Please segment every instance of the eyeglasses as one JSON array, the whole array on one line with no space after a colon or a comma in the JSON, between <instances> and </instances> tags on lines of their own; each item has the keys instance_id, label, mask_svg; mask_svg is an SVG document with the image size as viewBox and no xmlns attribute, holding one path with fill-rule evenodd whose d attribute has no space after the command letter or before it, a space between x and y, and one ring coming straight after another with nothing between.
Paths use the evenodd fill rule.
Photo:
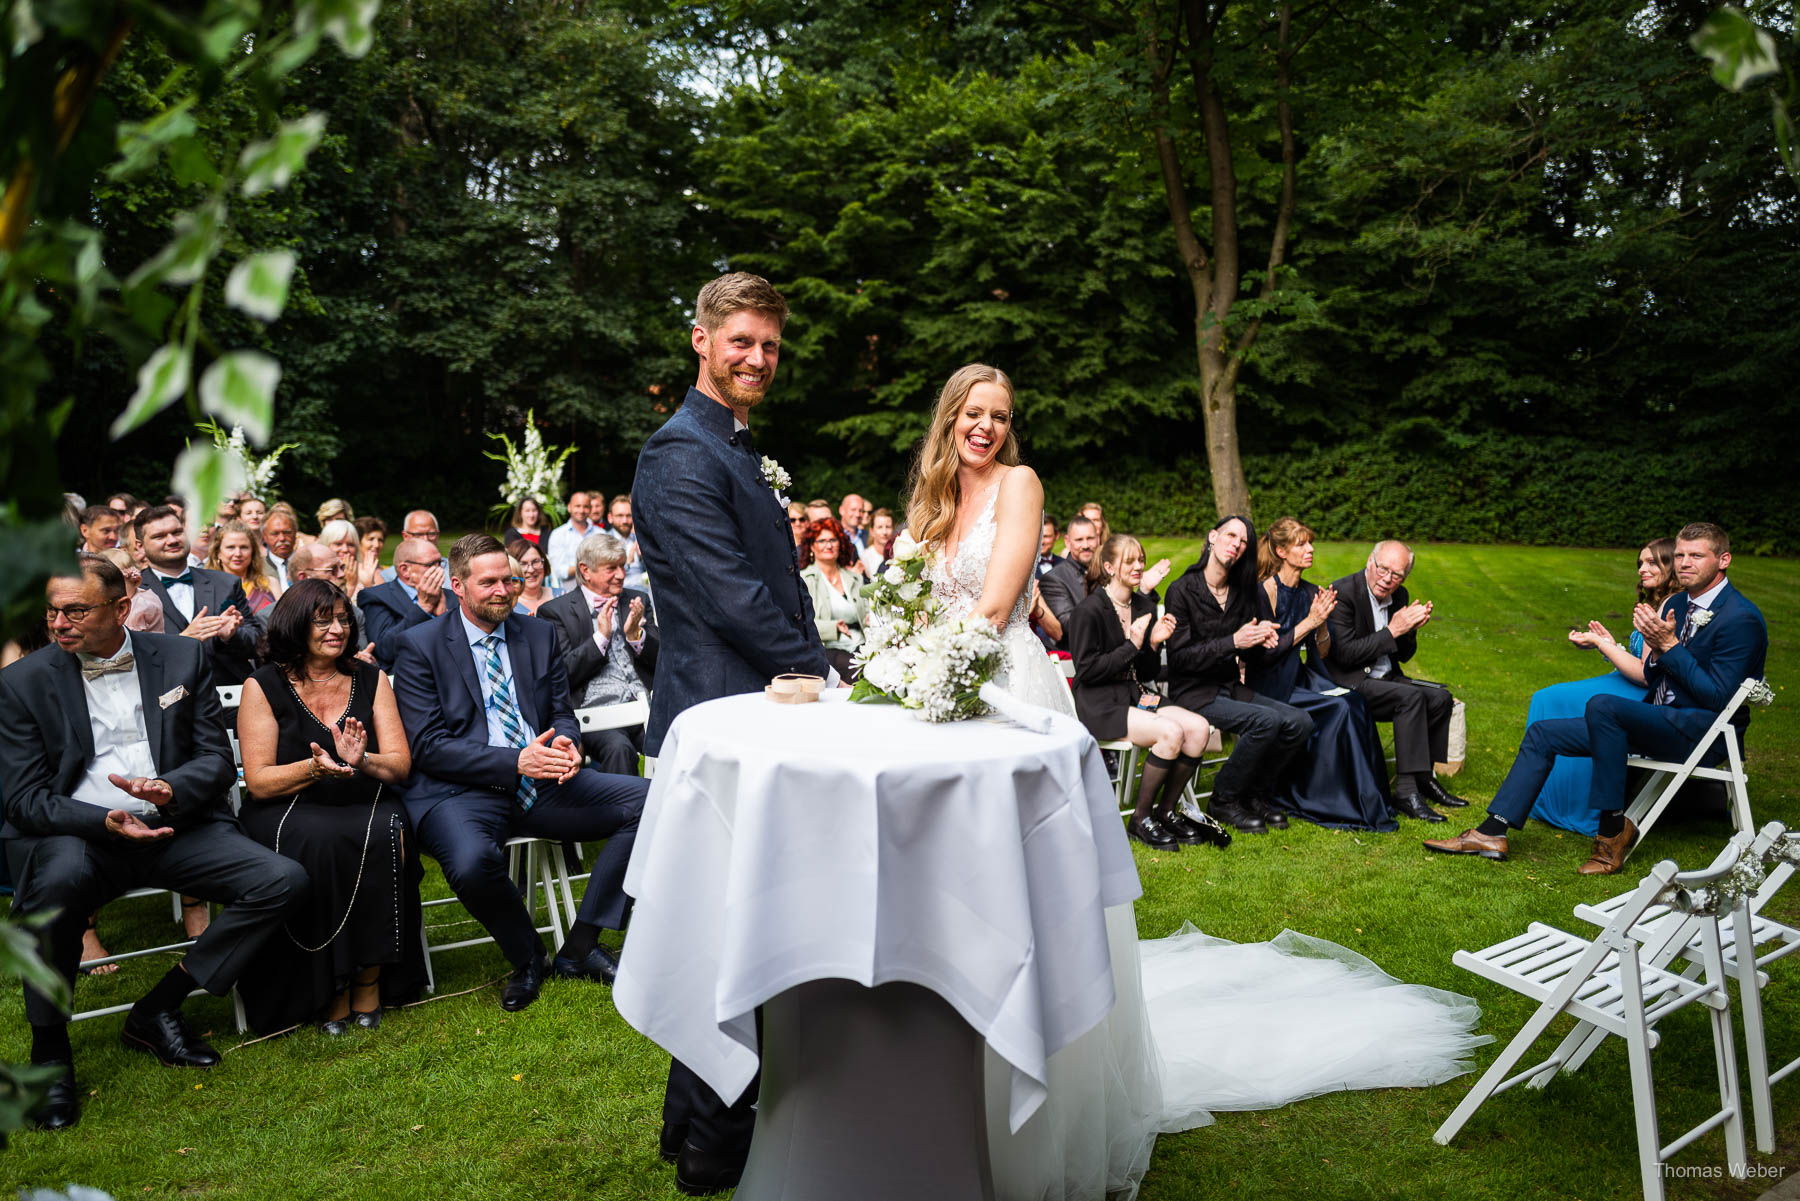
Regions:
<instances>
[{"instance_id":1,"label":"eyeglasses","mask_svg":"<svg viewBox=\"0 0 1800 1201\"><path fill-rule=\"evenodd\" d=\"M315 615L311 620L311 625L316 631L325 632L335 627L340 627L348 632L351 624L351 619L347 614L340 612L335 612L328 616L321 616Z\"/></svg>"},{"instance_id":2,"label":"eyeglasses","mask_svg":"<svg viewBox=\"0 0 1800 1201\"><path fill-rule=\"evenodd\" d=\"M807 519L803 517L790 517L789 520L790 524L795 525L803 525L807 524Z\"/></svg>"},{"instance_id":3,"label":"eyeglasses","mask_svg":"<svg viewBox=\"0 0 1800 1201\"><path fill-rule=\"evenodd\" d=\"M105 606L85 605L75 605L59 607L46 605L45 620L47 625L53 623L59 613L72 624L79 624L86 620L92 613Z\"/></svg>"},{"instance_id":4,"label":"eyeglasses","mask_svg":"<svg viewBox=\"0 0 1800 1201\"><path fill-rule=\"evenodd\" d=\"M1379 565L1375 565L1372 569L1377 578L1391 579L1397 582L1405 580L1408 570L1398 570Z\"/></svg>"}]
</instances>

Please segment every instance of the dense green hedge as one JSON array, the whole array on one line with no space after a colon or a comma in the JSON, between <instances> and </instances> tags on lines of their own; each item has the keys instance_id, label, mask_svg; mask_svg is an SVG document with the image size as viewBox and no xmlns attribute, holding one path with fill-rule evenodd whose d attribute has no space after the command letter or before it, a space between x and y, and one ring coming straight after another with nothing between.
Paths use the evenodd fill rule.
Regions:
<instances>
[{"instance_id":1,"label":"dense green hedge","mask_svg":"<svg viewBox=\"0 0 1800 1201\"><path fill-rule=\"evenodd\" d=\"M1800 547L1792 515L1800 510L1800 474L1720 468L1719 459L1677 449L1494 434L1461 446L1423 449L1364 442L1246 458L1254 515L1262 526L1282 515L1298 515L1327 539L1369 540L1389 536L1420 540L1627 548L1674 531L1689 520L1715 520L1731 532L1736 550L1760 553L1793 553ZM1103 504L1111 526L1145 534L1194 535L1215 521L1210 482L1203 459L1168 468L1125 461L1073 472L1045 472L1047 508L1062 521L1088 500Z\"/></svg>"}]
</instances>

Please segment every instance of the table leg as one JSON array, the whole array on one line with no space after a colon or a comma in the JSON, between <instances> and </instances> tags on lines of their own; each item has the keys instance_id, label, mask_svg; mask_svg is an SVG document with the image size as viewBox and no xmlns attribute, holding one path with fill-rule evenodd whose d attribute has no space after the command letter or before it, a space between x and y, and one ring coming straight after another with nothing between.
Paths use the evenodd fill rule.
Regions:
<instances>
[{"instance_id":1,"label":"table leg","mask_svg":"<svg viewBox=\"0 0 1800 1201\"><path fill-rule=\"evenodd\" d=\"M811 981L781 994L763 1006L762 1079L755 1135L737 1201L919 1201L992 1201L994 1195L986 1134L982 1039L938 994L917 985L896 982L869 989L849 980Z\"/></svg>"}]
</instances>

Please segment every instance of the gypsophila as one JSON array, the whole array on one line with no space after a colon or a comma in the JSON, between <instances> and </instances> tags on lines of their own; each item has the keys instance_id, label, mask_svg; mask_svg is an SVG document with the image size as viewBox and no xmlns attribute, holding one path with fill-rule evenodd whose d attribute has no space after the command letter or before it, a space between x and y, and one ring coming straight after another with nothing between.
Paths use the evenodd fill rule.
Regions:
<instances>
[{"instance_id":1,"label":"gypsophila","mask_svg":"<svg viewBox=\"0 0 1800 1201\"><path fill-rule=\"evenodd\" d=\"M1768 680L1764 678L1757 681L1750 689L1747 695L1749 701L1759 706L1766 707L1773 704L1775 697L1774 689Z\"/></svg>"},{"instance_id":2,"label":"gypsophila","mask_svg":"<svg viewBox=\"0 0 1800 1201\"><path fill-rule=\"evenodd\" d=\"M871 606L864 624L865 640L856 661L861 675L850 697L854 702L899 704L929 721L939 722L979 716L991 709L978 695L982 684L991 681L1002 665L1003 643L991 623L979 615L941 622L926 573L927 561L919 544L903 532L887 569L864 587L862 595Z\"/></svg>"},{"instance_id":3,"label":"gypsophila","mask_svg":"<svg viewBox=\"0 0 1800 1201\"><path fill-rule=\"evenodd\" d=\"M242 426L234 425L228 433L215 421L209 419L198 424L197 428L211 435L214 446L237 460L242 470L245 482L241 491L267 504L274 503L276 496L273 487L273 479L282 455L296 444L282 444L261 457L252 453Z\"/></svg>"},{"instance_id":4,"label":"gypsophila","mask_svg":"<svg viewBox=\"0 0 1800 1201\"><path fill-rule=\"evenodd\" d=\"M761 473L765 482L783 504L788 503L785 493L792 483L790 474L773 458L765 455L761 457Z\"/></svg>"},{"instance_id":5,"label":"gypsophila","mask_svg":"<svg viewBox=\"0 0 1800 1201\"><path fill-rule=\"evenodd\" d=\"M1711 621L1713 617L1713 610L1698 607L1689 616L1690 627L1692 631L1698 631Z\"/></svg>"}]
</instances>

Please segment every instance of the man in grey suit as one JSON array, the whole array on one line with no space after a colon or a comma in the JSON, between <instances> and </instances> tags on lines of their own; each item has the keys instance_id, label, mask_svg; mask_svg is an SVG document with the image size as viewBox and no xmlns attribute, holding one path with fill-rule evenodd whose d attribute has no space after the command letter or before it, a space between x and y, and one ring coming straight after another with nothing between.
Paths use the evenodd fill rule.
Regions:
<instances>
[{"instance_id":1,"label":"man in grey suit","mask_svg":"<svg viewBox=\"0 0 1800 1201\"><path fill-rule=\"evenodd\" d=\"M134 518L134 525L151 569L142 574L142 585L152 591L164 609L164 634L177 634L198 640L205 648L210 668L218 685L242 684L253 670L255 650L263 632L261 619L253 614L241 583L229 573L190 566L186 533L181 513L169 506L151 506Z\"/></svg>"},{"instance_id":2,"label":"man in grey suit","mask_svg":"<svg viewBox=\"0 0 1800 1201\"><path fill-rule=\"evenodd\" d=\"M576 709L641 699L650 695L661 639L645 593L625 588L627 549L623 539L610 531L593 531L575 549L576 587L541 606L537 615L556 627L558 652L568 672L571 700ZM635 775L644 727L636 726L582 732L581 745L595 766L602 772Z\"/></svg>"},{"instance_id":3,"label":"man in grey suit","mask_svg":"<svg viewBox=\"0 0 1800 1201\"><path fill-rule=\"evenodd\" d=\"M180 1016L180 1005L197 986L219 996L228 992L264 940L274 934L306 892L305 870L245 836L225 802L236 773L213 680L202 645L191 639L125 630L125 579L111 561L84 553L76 572L52 578L47 587L47 622L53 643L0 672L0 779L4 780L5 823L0 829L16 886L13 915L47 917L38 934L48 965L73 987L87 916L128 889L163 886L228 905L183 957L132 1008L120 1036L126 1047L151 1053L168 1066L212 1067L220 1057ZM32 1030L31 1062L62 1069L36 1118L46 1129L72 1126L79 1116L65 1006L27 985L24 1009Z\"/></svg>"},{"instance_id":4,"label":"man in grey suit","mask_svg":"<svg viewBox=\"0 0 1800 1201\"><path fill-rule=\"evenodd\" d=\"M664 644L643 748L655 756L673 719L689 707L722 696L759 691L776 675L795 671L832 678L815 626L782 501L766 474L749 428L748 414L765 397L777 365L788 306L766 280L742 272L718 277L700 290L690 337L699 362L698 377L677 413L644 444L633 486L637 533L646 567L655 587ZM694 1196L735 1186L743 1171L754 1123L755 1081L729 1105L683 1064L672 1061L664 1103L661 1153L676 1163L676 1188Z\"/></svg>"}]
</instances>

